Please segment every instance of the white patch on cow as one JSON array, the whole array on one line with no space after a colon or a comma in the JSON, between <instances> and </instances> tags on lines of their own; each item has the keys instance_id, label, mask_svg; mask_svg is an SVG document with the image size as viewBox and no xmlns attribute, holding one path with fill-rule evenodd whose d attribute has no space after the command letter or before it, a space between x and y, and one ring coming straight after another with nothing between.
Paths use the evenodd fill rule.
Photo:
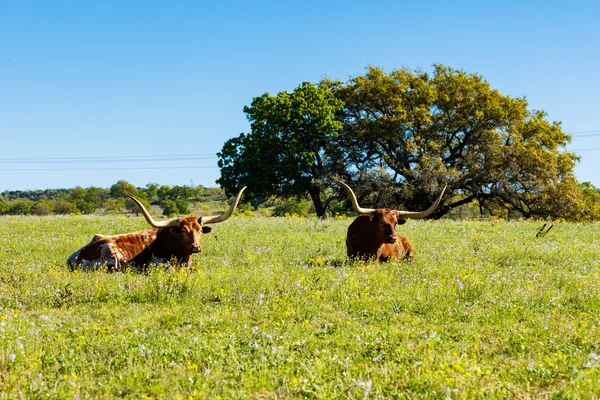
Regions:
<instances>
[{"instance_id":1,"label":"white patch on cow","mask_svg":"<svg viewBox=\"0 0 600 400\"><path fill-rule=\"evenodd\" d=\"M75 252L68 258L67 263L68 266L75 266L80 253L83 248L81 249L80 249Z\"/></svg>"},{"instance_id":2,"label":"white patch on cow","mask_svg":"<svg viewBox=\"0 0 600 400\"><path fill-rule=\"evenodd\" d=\"M105 264L112 268L119 268L129 261L127 254L129 254L127 244L124 244L125 248L121 247L117 243L119 239L126 237L136 240L141 240L144 244L144 248L156 240L157 236L156 228L137 232L124 234L112 235L95 234L90 242L85 246L73 253L67 260L67 264L72 267L79 266L90 269L98 267ZM94 259L80 259L81 253L98 241L103 239L107 242L100 244L96 244L100 254L98 258ZM167 260L153 256L151 262L156 264L168 262Z\"/></svg>"},{"instance_id":3,"label":"white patch on cow","mask_svg":"<svg viewBox=\"0 0 600 400\"><path fill-rule=\"evenodd\" d=\"M114 268L122 264L124 258L118 248L112 243L104 243L99 247L100 251L100 256L96 259L84 259L79 261L78 265L84 268L93 269L105 264L109 267ZM72 265L76 265L76 261L81 250L79 250L70 257L69 256L68 262Z\"/></svg>"}]
</instances>

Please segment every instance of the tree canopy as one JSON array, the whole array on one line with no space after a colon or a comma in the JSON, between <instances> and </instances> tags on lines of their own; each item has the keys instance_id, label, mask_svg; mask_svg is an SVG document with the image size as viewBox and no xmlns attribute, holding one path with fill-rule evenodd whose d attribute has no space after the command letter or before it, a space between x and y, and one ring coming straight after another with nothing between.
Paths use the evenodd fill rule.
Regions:
<instances>
[{"instance_id":1,"label":"tree canopy","mask_svg":"<svg viewBox=\"0 0 600 400\"><path fill-rule=\"evenodd\" d=\"M548 122L543 111L529 110L527 100L504 95L493 89L481 76L435 64L432 74L404 69L386 73L378 68L369 68L366 75L353 78L347 83L329 82L329 87L345 105L340 115L344 125L340 135L346 138L345 154L350 176L360 181L363 175L382 169L388 172L387 183L395 188L395 196L389 200L392 204L401 204L410 209L424 209L443 184L449 184L449 192L434 216L438 217L459 206L475 200L491 214L515 211L526 217L547 215L566 217L573 212L574 202L565 201L577 186L573 173L577 157L563 149L570 139L557 122Z\"/></svg>"},{"instance_id":2,"label":"tree canopy","mask_svg":"<svg viewBox=\"0 0 600 400\"><path fill-rule=\"evenodd\" d=\"M263 200L270 196L277 196L281 198L300 197L309 194L314 204L317 214L321 217L325 216L325 207L322 202L322 180L328 176L328 169L331 164L327 159L341 122L336 119L335 113L341 109L342 103L327 89L304 82L291 93L281 92L274 96L267 93L253 99L252 104L243 108L251 125L251 133L243 133L225 143L219 157L218 165L221 169L221 177L216 181L230 194L235 194L242 186L248 186L245 195L248 200Z\"/></svg>"},{"instance_id":3,"label":"tree canopy","mask_svg":"<svg viewBox=\"0 0 600 400\"><path fill-rule=\"evenodd\" d=\"M564 133L559 122L550 122L542 110L529 110L527 99L507 96L492 88L482 76L436 64L430 74L420 70L400 69L389 72L373 67L368 68L365 75L353 77L346 82L323 80L317 85L303 83L291 93L281 92L274 97L267 93L253 99L252 104L244 109L251 124L251 131L227 141L218 155L221 177L218 181L230 195L246 184L248 199L260 200L271 195L286 198L310 195L319 216L323 216L332 197L344 198L341 190L331 183L333 178L352 182L362 205L416 210L427 209L444 184L450 187L433 218L437 218L462 205L475 202L483 213L506 216L580 218L584 208L590 205L590 191L576 181L573 170L578 158L564 149L572 138Z\"/></svg>"},{"instance_id":4,"label":"tree canopy","mask_svg":"<svg viewBox=\"0 0 600 400\"><path fill-rule=\"evenodd\" d=\"M7 191L0 193L0 215L15 215L30 214L39 215L62 214L88 214L102 212L114 213L126 211L139 214L139 208L134 202L125 197L126 194L134 195L147 209L151 210L151 204L160 205L166 215L190 213L188 201L201 201L211 203L220 203L225 199L223 190L219 188L205 188L201 186L190 187L186 186L159 186L150 182L145 188L136 187L125 180L120 180L108 189L95 187L84 188L35 190L15 191ZM203 205L207 212L211 212L212 206ZM164 204L168 199L171 203Z\"/></svg>"}]
</instances>

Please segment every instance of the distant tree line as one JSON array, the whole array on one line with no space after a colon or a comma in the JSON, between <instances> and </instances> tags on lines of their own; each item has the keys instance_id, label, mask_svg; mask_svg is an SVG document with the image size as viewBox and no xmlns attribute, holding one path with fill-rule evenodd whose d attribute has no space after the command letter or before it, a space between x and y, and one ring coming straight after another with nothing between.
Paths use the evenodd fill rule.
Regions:
<instances>
[{"instance_id":1,"label":"distant tree line","mask_svg":"<svg viewBox=\"0 0 600 400\"><path fill-rule=\"evenodd\" d=\"M89 214L101 212L108 213L131 212L138 212L137 206L124 195L129 194L135 196L148 208L155 205L160 207L165 216L190 213L189 203L197 203L219 201L226 201L225 192L219 188L208 188L201 186L169 186L150 183L143 187L136 187L124 180L120 180L109 188L90 187L85 188L33 190L17 191L5 191L0 194L0 215L40 215L63 214Z\"/></svg>"},{"instance_id":2,"label":"distant tree line","mask_svg":"<svg viewBox=\"0 0 600 400\"><path fill-rule=\"evenodd\" d=\"M507 96L492 88L481 76L435 64L432 73L404 68L387 72L371 66L364 75L351 78L346 82L324 80L316 84L305 82L292 91L258 96L244 110L250 123L250 131L228 140L218 154L221 177L216 181L232 196L240 186L246 186L245 199L255 205L271 197L281 200L311 200L316 214L321 217L335 213L340 200L347 201L347 196L335 181L343 180L354 188L360 204L365 207L389 207L415 211L427 209L444 185L449 185L442 202L432 217L439 218L466 206L478 208L480 214L511 218L561 218L575 221L600 220L600 195L592 183L580 183L575 179L574 168L580 157L566 149L572 138L562 130L561 123L548 121L544 111L529 109L527 99Z\"/></svg>"}]
</instances>

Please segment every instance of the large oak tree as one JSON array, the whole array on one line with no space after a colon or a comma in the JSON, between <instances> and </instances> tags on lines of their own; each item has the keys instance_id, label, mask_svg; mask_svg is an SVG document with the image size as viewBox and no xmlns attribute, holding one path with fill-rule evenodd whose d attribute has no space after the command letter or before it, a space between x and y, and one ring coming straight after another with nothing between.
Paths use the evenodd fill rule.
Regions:
<instances>
[{"instance_id":1,"label":"large oak tree","mask_svg":"<svg viewBox=\"0 0 600 400\"><path fill-rule=\"evenodd\" d=\"M339 114L344 126L338 139L343 148L348 178L355 179L360 192L363 185L377 175L377 190L392 193L386 200L388 206L397 206L415 210L426 208L444 183L451 189L433 217L439 217L456 207L477 200L481 207L493 213L517 212L525 217L550 215L567 218L576 211L578 194L581 190L572 173L577 157L563 149L571 138L563 132L559 123L547 121L544 111L529 110L527 100L504 95L495 90L479 75L436 65L432 74L405 69L397 70L387 73L378 68L369 68L365 75L352 78L347 83L324 81L321 86L328 86L345 105ZM367 205L371 196L363 191L362 196Z\"/></svg>"},{"instance_id":2,"label":"large oak tree","mask_svg":"<svg viewBox=\"0 0 600 400\"><path fill-rule=\"evenodd\" d=\"M218 182L232 195L245 185L248 200L263 200L271 196L283 198L310 196L318 215L323 217L337 185L332 185L332 178L351 181L362 205L379 207L383 206L411 210L427 209L445 183L450 186L440 206L432 216L437 218L462 205L476 201L481 210L494 215L547 216L586 220L586 214L595 214L597 208L587 189L576 181L573 172L577 157L564 149L571 139L557 122L549 122L544 111L530 110L526 99L507 96L492 88L481 76L435 64L431 74L418 70L400 69L387 73L378 68L368 68L367 73L344 82L324 80L318 85L303 83L291 93L281 92L274 97L267 93L253 99L252 104L244 109L251 124L251 131L227 141L218 155L221 177Z\"/></svg>"}]
</instances>

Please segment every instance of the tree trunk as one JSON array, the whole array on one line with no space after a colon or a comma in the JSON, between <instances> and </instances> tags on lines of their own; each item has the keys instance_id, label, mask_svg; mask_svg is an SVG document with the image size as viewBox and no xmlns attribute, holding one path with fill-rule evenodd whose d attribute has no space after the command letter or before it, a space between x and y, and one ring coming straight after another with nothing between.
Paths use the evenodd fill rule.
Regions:
<instances>
[{"instance_id":1,"label":"tree trunk","mask_svg":"<svg viewBox=\"0 0 600 400\"><path fill-rule=\"evenodd\" d=\"M324 219L326 218L325 208L321 200L320 195L320 188L316 185L312 185L309 191L309 193L315 207L316 213L319 218Z\"/></svg>"}]
</instances>

